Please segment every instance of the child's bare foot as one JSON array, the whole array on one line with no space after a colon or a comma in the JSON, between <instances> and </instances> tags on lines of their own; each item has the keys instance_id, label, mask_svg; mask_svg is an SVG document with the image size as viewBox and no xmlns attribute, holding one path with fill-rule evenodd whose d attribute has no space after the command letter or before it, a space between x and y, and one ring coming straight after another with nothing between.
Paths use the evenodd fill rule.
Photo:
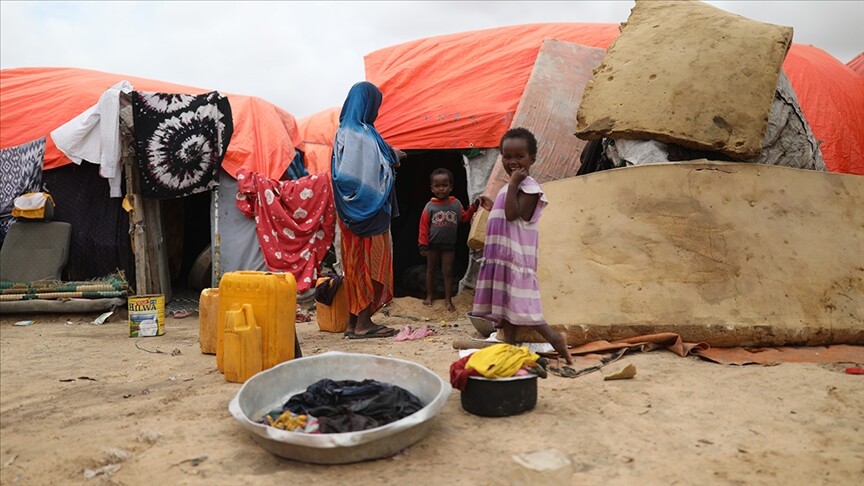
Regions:
<instances>
[{"instance_id":1,"label":"child's bare foot","mask_svg":"<svg viewBox=\"0 0 864 486\"><path fill-rule=\"evenodd\" d=\"M453 303L449 300L447 300L446 305L447 310L450 312L454 312L456 309Z\"/></svg>"},{"instance_id":2,"label":"child's bare foot","mask_svg":"<svg viewBox=\"0 0 864 486\"><path fill-rule=\"evenodd\" d=\"M430 306L432 305L432 299L431 297L427 297L427 298L423 300L423 305Z\"/></svg>"}]
</instances>

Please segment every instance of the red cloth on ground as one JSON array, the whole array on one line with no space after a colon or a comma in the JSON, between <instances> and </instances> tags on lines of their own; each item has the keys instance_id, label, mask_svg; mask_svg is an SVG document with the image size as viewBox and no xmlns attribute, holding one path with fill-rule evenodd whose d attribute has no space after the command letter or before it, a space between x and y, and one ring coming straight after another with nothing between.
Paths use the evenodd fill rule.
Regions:
<instances>
[{"instance_id":1,"label":"red cloth on ground","mask_svg":"<svg viewBox=\"0 0 864 486\"><path fill-rule=\"evenodd\" d=\"M238 189L236 204L239 210L248 217L255 219L257 235L267 267L272 271L289 272L296 278L298 292L304 292L313 287L318 275L318 270L334 238L335 226L335 212L330 179L313 175L293 181L277 181L241 168L237 173Z\"/></svg>"},{"instance_id":2,"label":"red cloth on ground","mask_svg":"<svg viewBox=\"0 0 864 486\"><path fill-rule=\"evenodd\" d=\"M469 355L453 363L450 368L450 382L452 387L462 391L466 387L469 376L483 376L472 368L467 370L465 366L471 355Z\"/></svg>"}]
</instances>

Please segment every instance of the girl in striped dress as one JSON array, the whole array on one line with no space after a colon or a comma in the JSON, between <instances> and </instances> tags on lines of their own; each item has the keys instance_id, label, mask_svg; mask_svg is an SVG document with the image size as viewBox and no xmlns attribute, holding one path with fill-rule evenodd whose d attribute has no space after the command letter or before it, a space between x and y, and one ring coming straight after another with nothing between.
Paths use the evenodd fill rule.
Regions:
<instances>
[{"instance_id":1,"label":"girl in striped dress","mask_svg":"<svg viewBox=\"0 0 864 486\"><path fill-rule=\"evenodd\" d=\"M564 336L552 330L543 317L537 272L538 244L538 222L543 210L548 203L539 184L529 174L530 166L536 161L537 141L533 134L525 128L514 128L505 133L500 144L503 167L510 177L509 183L500 190L492 206L488 220L483 258L476 286L473 310L473 314L495 321L503 336L503 341L511 344L515 343L516 326L530 326L548 341L568 364L573 364Z\"/></svg>"}]
</instances>

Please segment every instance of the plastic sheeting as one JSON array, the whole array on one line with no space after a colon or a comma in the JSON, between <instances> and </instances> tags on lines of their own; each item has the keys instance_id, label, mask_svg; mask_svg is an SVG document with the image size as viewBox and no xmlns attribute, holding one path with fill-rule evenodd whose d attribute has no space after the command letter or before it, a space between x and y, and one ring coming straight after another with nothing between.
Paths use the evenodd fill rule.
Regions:
<instances>
[{"instance_id":1,"label":"plastic sheeting","mask_svg":"<svg viewBox=\"0 0 864 486\"><path fill-rule=\"evenodd\" d=\"M864 76L864 52L858 55L847 64L848 67L859 75Z\"/></svg>"},{"instance_id":2,"label":"plastic sheeting","mask_svg":"<svg viewBox=\"0 0 864 486\"><path fill-rule=\"evenodd\" d=\"M370 53L365 57L367 78L382 90L384 98L376 126L387 142L402 149L437 149L497 147L501 136L509 127L543 41L550 38L606 49L618 35L618 26L613 24L551 23L514 26L428 38L393 46ZM816 47L793 44L783 65L814 134L823 143L821 149L829 171L864 175L864 100L864 77L858 76L840 61Z\"/></svg>"},{"instance_id":3,"label":"plastic sheeting","mask_svg":"<svg viewBox=\"0 0 864 486\"><path fill-rule=\"evenodd\" d=\"M817 140L823 143L820 147L828 171L864 175L864 100L864 77L851 73L840 61L815 46L793 44L784 63L784 70L791 83L803 112Z\"/></svg>"},{"instance_id":4,"label":"plastic sheeting","mask_svg":"<svg viewBox=\"0 0 864 486\"><path fill-rule=\"evenodd\" d=\"M213 91L147 79L89 70L68 68L19 68L0 71L2 94L0 98L0 148L14 146L44 136L48 138L43 169L50 170L72 162L59 150L49 136L50 132L94 105L105 90L120 81L127 80L139 91L192 94L201 94ZM287 112L260 98L222 93L228 97L233 114L234 130L222 167L233 177L241 167L279 179L295 156L296 148L303 149L295 118Z\"/></svg>"},{"instance_id":5,"label":"plastic sheeting","mask_svg":"<svg viewBox=\"0 0 864 486\"><path fill-rule=\"evenodd\" d=\"M383 91L383 100L376 126L387 142L402 149L440 149L497 147L504 132L508 129L533 67L543 40L551 38L605 49L618 34L618 26L613 24L531 24L503 28L461 33L418 40L376 51L365 56L367 78Z\"/></svg>"},{"instance_id":6,"label":"plastic sheeting","mask_svg":"<svg viewBox=\"0 0 864 486\"><path fill-rule=\"evenodd\" d=\"M305 157L306 167L310 174L330 174L332 150L335 134L339 125L339 115L342 108L337 107L327 109L299 120L298 127L301 139L305 147Z\"/></svg>"}]
</instances>

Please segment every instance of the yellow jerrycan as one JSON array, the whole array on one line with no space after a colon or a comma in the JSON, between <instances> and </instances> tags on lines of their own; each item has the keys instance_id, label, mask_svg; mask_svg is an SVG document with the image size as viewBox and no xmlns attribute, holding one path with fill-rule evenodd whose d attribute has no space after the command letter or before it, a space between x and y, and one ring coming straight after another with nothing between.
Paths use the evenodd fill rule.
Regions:
<instances>
[{"instance_id":1,"label":"yellow jerrycan","mask_svg":"<svg viewBox=\"0 0 864 486\"><path fill-rule=\"evenodd\" d=\"M218 299L219 289L207 288L202 291L199 300L199 341L202 354L216 354L217 348L218 306Z\"/></svg>"},{"instance_id":2,"label":"yellow jerrycan","mask_svg":"<svg viewBox=\"0 0 864 486\"><path fill-rule=\"evenodd\" d=\"M225 319L226 327L224 333L224 375L226 381L238 383L242 383L258 372L262 371L262 331L256 322L252 305L245 304L238 310L227 310Z\"/></svg>"},{"instance_id":3,"label":"yellow jerrycan","mask_svg":"<svg viewBox=\"0 0 864 486\"><path fill-rule=\"evenodd\" d=\"M320 302L316 302L316 313L319 330L329 332L340 333L345 331L348 327L349 315L346 287L343 282L336 291L335 296L331 305L326 305ZM316 286L328 281L327 277L317 279Z\"/></svg>"},{"instance_id":4,"label":"yellow jerrycan","mask_svg":"<svg viewBox=\"0 0 864 486\"><path fill-rule=\"evenodd\" d=\"M220 371L224 372L224 338L226 327L225 315L228 311L241 309L245 305L250 305L256 322L261 329L262 345L261 343L262 369L266 370L278 364L294 358L296 306L296 282L292 273L277 273L254 271L237 271L227 273L222 277L219 287L218 307L219 311L217 333L217 365Z\"/></svg>"}]
</instances>

